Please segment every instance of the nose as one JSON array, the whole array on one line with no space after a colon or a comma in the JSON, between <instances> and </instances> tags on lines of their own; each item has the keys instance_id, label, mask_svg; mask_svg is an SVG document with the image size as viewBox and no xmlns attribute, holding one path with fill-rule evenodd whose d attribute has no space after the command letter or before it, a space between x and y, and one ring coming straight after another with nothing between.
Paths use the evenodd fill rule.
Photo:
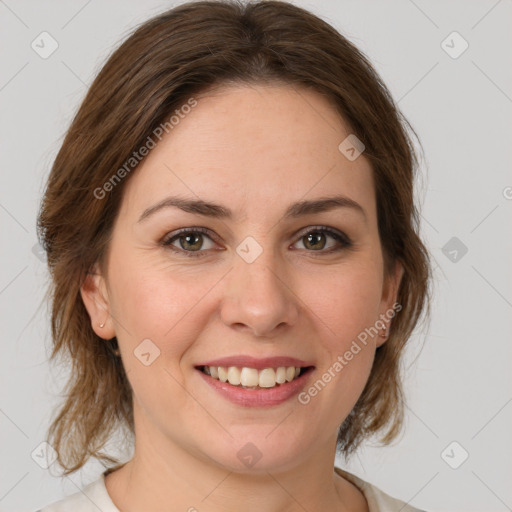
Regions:
<instances>
[{"instance_id":1,"label":"nose","mask_svg":"<svg viewBox=\"0 0 512 512\"><path fill-rule=\"evenodd\" d=\"M237 255L234 260L234 267L228 275L220 312L222 321L230 328L245 331L257 337L273 337L281 334L285 328L293 326L299 317L299 299L293 292L288 273L284 271L283 265L278 265L271 251L265 251L253 262L249 263Z\"/></svg>"}]
</instances>

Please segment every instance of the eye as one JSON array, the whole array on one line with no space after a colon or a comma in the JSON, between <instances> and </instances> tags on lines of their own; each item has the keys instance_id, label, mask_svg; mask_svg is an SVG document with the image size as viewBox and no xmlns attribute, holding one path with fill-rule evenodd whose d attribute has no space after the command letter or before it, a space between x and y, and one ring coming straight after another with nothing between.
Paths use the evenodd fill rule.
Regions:
<instances>
[{"instance_id":1,"label":"eye","mask_svg":"<svg viewBox=\"0 0 512 512\"><path fill-rule=\"evenodd\" d=\"M329 253L339 251L351 247L352 243L349 237L343 233L323 226L319 226L312 228L308 228L308 230L301 235L299 241L305 241L303 244L308 252L312 252ZM327 250L323 250L326 246L326 238L333 238L338 244L331 245Z\"/></svg>"},{"instance_id":2,"label":"eye","mask_svg":"<svg viewBox=\"0 0 512 512\"><path fill-rule=\"evenodd\" d=\"M205 251L200 249L203 248L204 240L206 238L212 241L211 237L206 234L210 232L206 228L185 228L169 235L162 240L161 244L177 253L184 254L191 257L199 257L205 255ZM179 244L179 248L174 245L175 240ZM212 249L211 245L210 247L206 247L206 249Z\"/></svg>"},{"instance_id":3,"label":"eye","mask_svg":"<svg viewBox=\"0 0 512 512\"><path fill-rule=\"evenodd\" d=\"M162 239L161 245L172 250L174 252L185 255L188 257L198 257L207 256L207 249L213 249L213 236L208 229L199 227L185 228L170 234ZM335 252L350 248L353 245L349 237L343 233L323 226L311 227L300 236L299 241L305 240L305 249L309 252L317 252L323 254ZM338 243L332 245L325 250L326 245L325 238L332 238ZM210 240L211 244L204 247L204 239Z\"/></svg>"}]
</instances>

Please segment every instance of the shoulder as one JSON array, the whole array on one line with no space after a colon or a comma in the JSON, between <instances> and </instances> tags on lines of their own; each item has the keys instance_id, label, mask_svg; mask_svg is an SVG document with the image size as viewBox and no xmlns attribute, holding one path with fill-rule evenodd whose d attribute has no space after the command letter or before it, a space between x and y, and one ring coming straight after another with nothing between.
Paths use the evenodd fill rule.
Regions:
<instances>
[{"instance_id":1,"label":"shoulder","mask_svg":"<svg viewBox=\"0 0 512 512\"><path fill-rule=\"evenodd\" d=\"M364 495L368 503L369 512L425 512L397 499L390 496L372 484L352 474L337 467L334 467L335 471L340 475L348 480L359 488Z\"/></svg>"},{"instance_id":2,"label":"shoulder","mask_svg":"<svg viewBox=\"0 0 512 512\"><path fill-rule=\"evenodd\" d=\"M84 487L84 489L53 503L52 503L35 512L68 512L72 510L74 512L96 512L100 510L103 512L119 512L111 500L106 489L103 474L101 477Z\"/></svg>"}]
</instances>

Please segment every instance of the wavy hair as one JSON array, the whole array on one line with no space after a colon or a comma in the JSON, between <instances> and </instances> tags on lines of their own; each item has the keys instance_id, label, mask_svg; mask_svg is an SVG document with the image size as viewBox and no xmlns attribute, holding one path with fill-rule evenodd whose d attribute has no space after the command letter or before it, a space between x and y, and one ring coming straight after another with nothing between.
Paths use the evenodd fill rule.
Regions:
<instances>
[{"instance_id":1,"label":"wavy hair","mask_svg":"<svg viewBox=\"0 0 512 512\"><path fill-rule=\"evenodd\" d=\"M60 355L71 367L63 401L48 430L47 439L57 453L57 461L67 475L81 468L91 456L110 465L120 462L103 451L110 437L121 428L133 441L134 435L132 391L121 360L116 354L116 339L104 341L94 333L79 290L96 262L102 269L113 226L121 202L123 189L133 172L104 192L105 197L98 199L97 192L163 122L195 94L223 84L281 84L312 89L328 99L350 129L365 145L364 155L372 166L375 185L379 235L383 251L386 276L398 260L405 268L396 299L402 308L391 323L388 340L377 350L369 379L352 411L338 429L337 450L347 459L364 439L379 433L381 442L388 445L401 431L404 413L400 363L406 343L423 314L430 311L429 285L431 274L429 254L419 236L419 216L412 189L419 165L411 134L418 138L366 56L333 27L309 11L283 1L250 1L223 0L187 2L154 17L136 27L110 56L94 80L71 123L50 171L38 217L38 237L46 252L51 279L50 287L52 352L50 362Z\"/></svg>"}]
</instances>

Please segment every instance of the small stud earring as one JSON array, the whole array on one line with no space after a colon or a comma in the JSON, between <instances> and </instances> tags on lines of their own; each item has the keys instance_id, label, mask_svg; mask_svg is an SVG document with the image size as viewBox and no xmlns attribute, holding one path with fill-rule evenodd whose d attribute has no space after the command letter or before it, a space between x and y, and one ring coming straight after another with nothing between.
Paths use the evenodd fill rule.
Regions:
<instances>
[{"instance_id":1,"label":"small stud earring","mask_svg":"<svg viewBox=\"0 0 512 512\"><path fill-rule=\"evenodd\" d=\"M105 324L106 323L103 323L98 326L101 328L103 328Z\"/></svg>"}]
</instances>

